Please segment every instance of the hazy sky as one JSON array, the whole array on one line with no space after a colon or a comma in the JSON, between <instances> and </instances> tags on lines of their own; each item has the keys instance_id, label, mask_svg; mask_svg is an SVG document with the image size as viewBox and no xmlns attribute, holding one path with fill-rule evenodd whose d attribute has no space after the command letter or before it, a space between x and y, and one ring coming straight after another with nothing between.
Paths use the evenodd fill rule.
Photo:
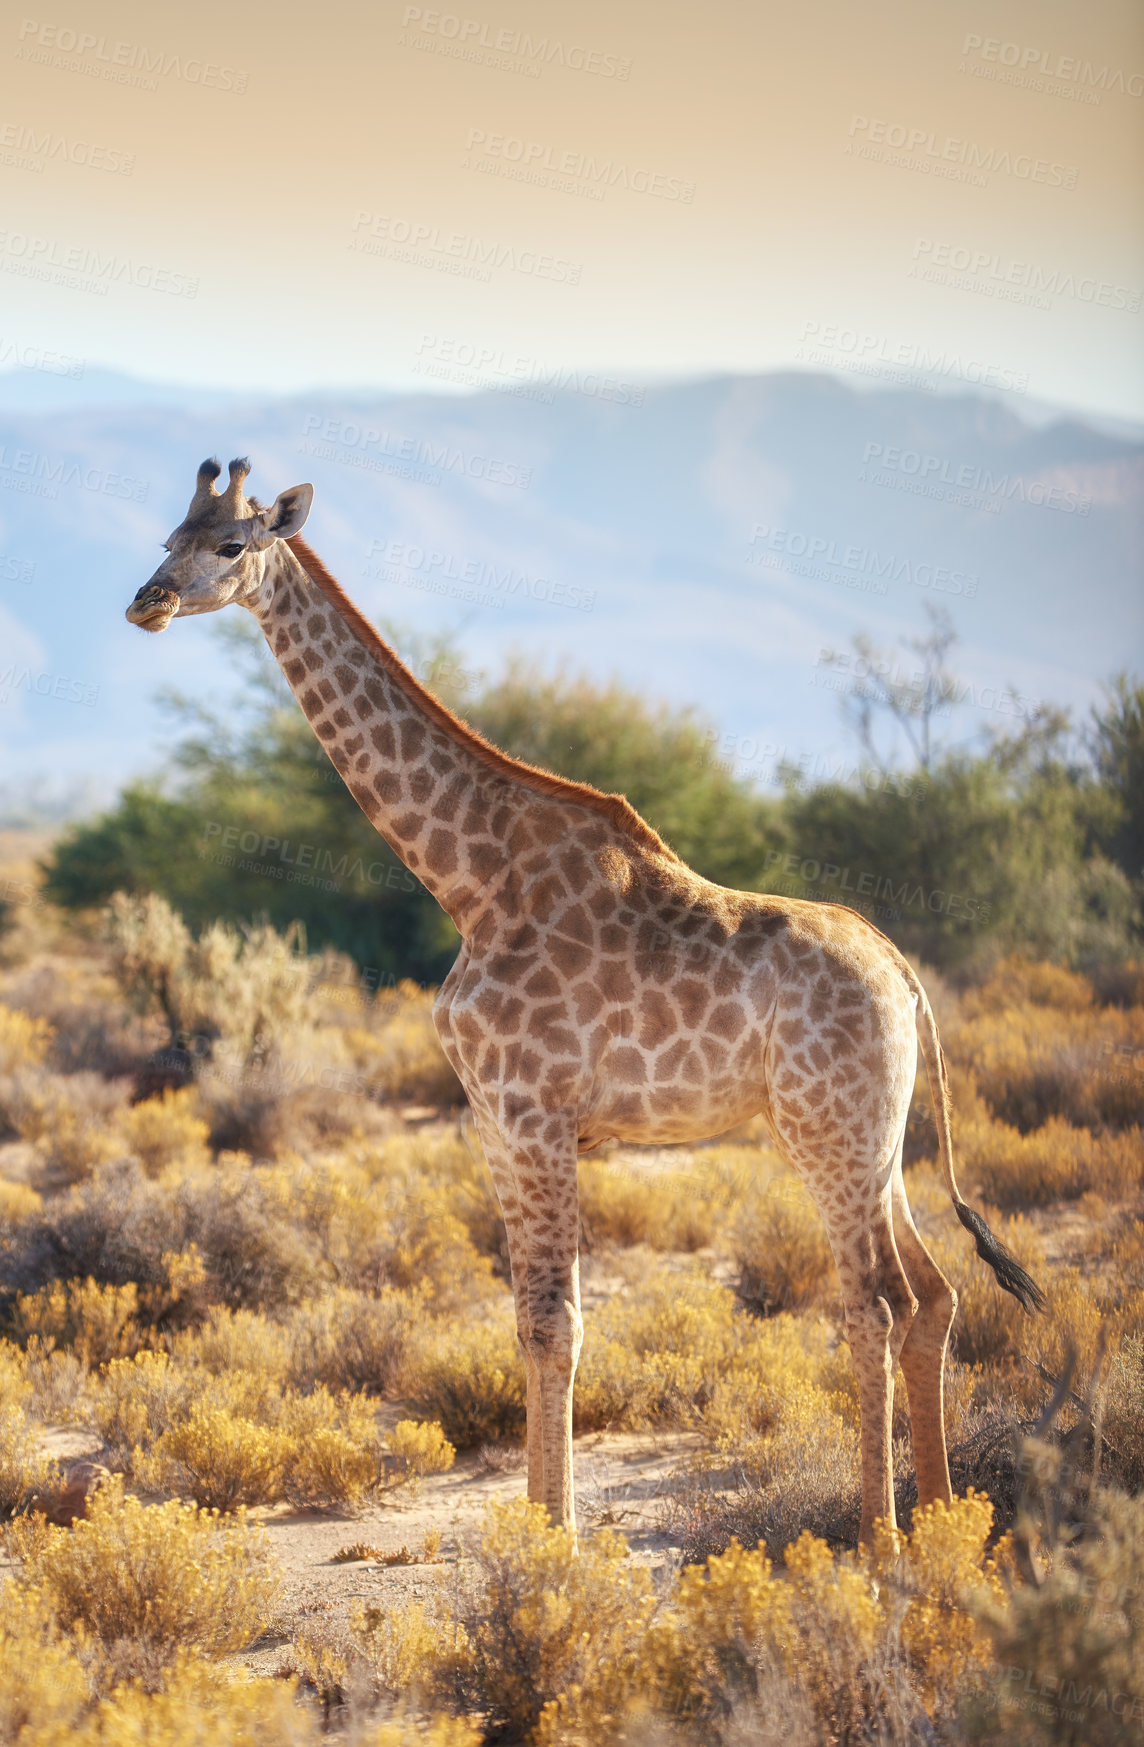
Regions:
<instances>
[{"instance_id":1,"label":"hazy sky","mask_svg":"<svg viewBox=\"0 0 1144 1747\"><path fill-rule=\"evenodd\" d=\"M451 12L403 4L202 3L180 9L117 0L26 0L0 34L1 368L53 354L151 377L278 389L321 384L448 388L562 364L610 366L644 378L805 364L886 382L924 369L1105 413L1142 415L1144 11L1131 1L803 0L797 7L749 0L625 0L474 0Z\"/></svg>"}]
</instances>

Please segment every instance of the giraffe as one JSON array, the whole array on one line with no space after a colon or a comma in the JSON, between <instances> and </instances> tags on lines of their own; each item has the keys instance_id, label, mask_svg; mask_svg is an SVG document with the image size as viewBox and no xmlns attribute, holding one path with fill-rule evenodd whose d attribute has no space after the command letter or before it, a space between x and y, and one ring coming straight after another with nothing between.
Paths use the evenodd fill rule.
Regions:
<instances>
[{"instance_id":1,"label":"giraffe","mask_svg":"<svg viewBox=\"0 0 1144 1747\"><path fill-rule=\"evenodd\" d=\"M920 1041L932 1094L942 1171L956 1213L1000 1284L1030 1310L1044 1307L1040 1289L961 1197L953 1174L949 1085L934 1016L922 984L893 944L853 909L719 887L692 871L622 797L561 778L502 753L455 716L413 676L300 537L314 494L309 484L286 489L268 508L242 491L251 464L238 458L221 493L217 460L202 463L187 516L165 543L167 555L127 609L127 620L150 631L236 602L253 613L317 737L366 816L457 925L462 944L434 1002L434 1023L468 1099L505 1220L518 1335L527 1371L527 1487L555 1521L575 1528L572 1453L572 1390L583 1334L579 1295L577 1156L611 1138L640 1145L706 1139L756 1115L816 1201L837 1267L860 1403L861 1541L869 1543L879 1520L895 1531L890 1425L897 1366L908 1391L919 1504L951 1499L943 1413L943 1367L957 1296L922 1242L905 1197L901 1154Z\"/></svg>"}]
</instances>

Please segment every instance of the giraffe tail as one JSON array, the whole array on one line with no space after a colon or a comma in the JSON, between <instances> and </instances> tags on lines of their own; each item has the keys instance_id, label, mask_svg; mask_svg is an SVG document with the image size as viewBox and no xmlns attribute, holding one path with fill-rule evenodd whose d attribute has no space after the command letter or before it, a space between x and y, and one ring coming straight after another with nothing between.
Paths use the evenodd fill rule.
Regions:
<instances>
[{"instance_id":1,"label":"giraffe tail","mask_svg":"<svg viewBox=\"0 0 1144 1747\"><path fill-rule=\"evenodd\" d=\"M917 998L916 1020L931 1093L942 1172L959 1221L974 1239L978 1256L990 1266L1000 1286L1017 1298L1026 1312L1043 1310L1047 1304L1044 1293L1011 1252L991 1231L981 1215L965 1203L958 1188L953 1169L950 1097L946 1062L933 1013L923 987L907 965L906 980Z\"/></svg>"}]
</instances>

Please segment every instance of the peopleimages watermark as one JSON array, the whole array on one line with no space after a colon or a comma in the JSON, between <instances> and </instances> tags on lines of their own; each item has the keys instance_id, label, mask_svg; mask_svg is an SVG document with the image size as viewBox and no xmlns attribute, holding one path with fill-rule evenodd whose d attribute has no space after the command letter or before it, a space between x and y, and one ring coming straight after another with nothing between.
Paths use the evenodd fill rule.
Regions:
<instances>
[{"instance_id":1,"label":"peopleimages watermark","mask_svg":"<svg viewBox=\"0 0 1144 1747\"><path fill-rule=\"evenodd\" d=\"M420 222L359 209L355 216L350 246L354 252L489 283L495 270L504 270L571 286L580 285L582 264L545 252L502 243Z\"/></svg>"},{"instance_id":2,"label":"peopleimages watermark","mask_svg":"<svg viewBox=\"0 0 1144 1747\"><path fill-rule=\"evenodd\" d=\"M414 891L417 882L406 867L380 860L366 864L361 856L344 850L340 854L328 848L226 824L209 820L204 827L198 857L233 868L236 872L252 872L293 883L313 886L325 891L340 892L342 880L363 880L380 889Z\"/></svg>"},{"instance_id":3,"label":"peopleimages watermark","mask_svg":"<svg viewBox=\"0 0 1144 1747\"><path fill-rule=\"evenodd\" d=\"M193 298L198 295L199 279L184 273L126 256L107 254L87 246L62 243L58 240L11 230L0 230L0 270L14 274L102 296L115 284L123 284L176 297Z\"/></svg>"},{"instance_id":4,"label":"peopleimages watermark","mask_svg":"<svg viewBox=\"0 0 1144 1747\"><path fill-rule=\"evenodd\" d=\"M539 77L547 66L555 66L605 79L628 81L631 69L630 58L555 38L533 36L528 30L494 25L483 19L464 18L453 13L408 4L402 18L404 32L398 45L415 47L508 71Z\"/></svg>"},{"instance_id":5,"label":"peopleimages watermark","mask_svg":"<svg viewBox=\"0 0 1144 1747\"><path fill-rule=\"evenodd\" d=\"M1065 484L1028 478L1020 473L996 472L984 464L954 462L936 455L873 441L866 443L858 482L882 485L997 514L1004 503L1015 501L1065 514L1088 516L1093 499Z\"/></svg>"},{"instance_id":6,"label":"peopleimages watermark","mask_svg":"<svg viewBox=\"0 0 1144 1747\"><path fill-rule=\"evenodd\" d=\"M885 595L888 582L908 581L915 586L929 588L935 592L973 599L977 595L978 575L925 561L921 562L889 552L853 544L842 544L830 538L754 523L746 562L788 571L864 592Z\"/></svg>"},{"instance_id":7,"label":"peopleimages watermark","mask_svg":"<svg viewBox=\"0 0 1144 1747\"><path fill-rule=\"evenodd\" d=\"M919 238L915 243L910 277L1000 300L1050 310L1053 298L1067 298L1095 306L1138 313L1141 306L1141 291L1090 275L1081 275L1009 259L997 253L929 238Z\"/></svg>"},{"instance_id":8,"label":"peopleimages watermark","mask_svg":"<svg viewBox=\"0 0 1144 1747\"><path fill-rule=\"evenodd\" d=\"M83 376L86 366L84 358L25 343L0 336L0 368L18 368L76 379Z\"/></svg>"},{"instance_id":9,"label":"peopleimages watermark","mask_svg":"<svg viewBox=\"0 0 1144 1747\"><path fill-rule=\"evenodd\" d=\"M248 73L224 64L74 28L25 18L19 27L16 59L154 92L158 89L159 79L174 78L193 86L239 94L247 91Z\"/></svg>"},{"instance_id":10,"label":"peopleimages watermark","mask_svg":"<svg viewBox=\"0 0 1144 1747\"><path fill-rule=\"evenodd\" d=\"M854 113L851 120L846 155L981 187L988 187L990 176L1004 176L1069 191L1075 190L1079 170L1035 155L949 136L940 137L932 130Z\"/></svg>"},{"instance_id":11,"label":"peopleimages watermark","mask_svg":"<svg viewBox=\"0 0 1144 1747\"><path fill-rule=\"evenodd\" d=\"M858 898L871 897L882 899L893 908L897 920L908 909L923 909L932 914L954 917L964 921L983 922L989 918L990 905L972 897L938 889L928 890L920 884L904 878L895 886L896 876L856 870L829 861L774 850L768 852L763 872L768 877L777 872L778 877L807 884L827 884Z\"/></svg>"},{"instance_id":12,"label":"peopleimages watermark","mask_svg":"<svg viewBox=\"0 0 1144 1747\"><path fill-rule=\"evenodd\" d=\"M795 356L801 361L887 378L896 385L916 387L936 393L939 379L959 381L975 386L1025 393L1029 384L1027 374L944 350L932 351L927 345L904 341L842 325L806 320Z\"/></svg>"},{"instance_id":13,"label":"peopleimages watermark","mask_svg":"<svg viewBox=\"0 0 1144 1747\"><path fill-rule=\"evenodd\" d=\"M60 675L34 671L29 666L10 661L7 668L0 671L0 705L8 704L14 693L24 692L29 696L38 696L60 701L77 703L90 708L97 703L100 691L99 684Z\"/></svg>"},{"instance_id":14,"label":"peopleimages watermark","mask_svg":"<svg viewBox=\"0 0 1144 1747\"><path fill-rule=\"evenodd\" d=\"M532 469L507 459L467 450L446 439L423 438L394 433L384 428L341 418L310 414L304 421L303 436L333 445L363 458L362 466L374 461L387 461L423 470L426 482L440 484L445 473L488 483L528 489L532 482Z\"/></svg>"},{"instance_id":15,"label":"peopleimages watermark","mask_svg":"<svg viewBox=\"0 0 1144 1747\"><path fill-rule=\"evenodd\" d=\"M55 499L60 485L75 485L100 495L140 502L146 501L150 482L99 467L85 466L79 462L37 451L0 444L0 487L29 495Z\"/></svg>"},{"instance_id":16,"label":"peopleimages watermark","mask_svg":"<svg viewBox=\"0 0 1144 1747\"><path fill-rule=\"evenodd\" d=\"M638 408L644 404L646 388L621 378L571 366L552 365L526 354L514 354L501 347L432 334L424 334L417 347L412 370L429 376L478 387L544 404L552 404L557 392L576 394Z\"/></svg>"},{"instance_id":17,"label":"peopleimages watermark","mask_svg":"<svg viewBox=\"0 0 1144 1747\"><path fill-rule=\"evenodd\" d=\"M859 653L839 652L830 648L821 648L809 680L811 684L855 696L877 699L881 697L876 681L900 691L913 692L920 701L926 688L927 676L921 668L909 672L890 657L871 658ZM1043 708L1042 701L1005 687L951 679L946 693L934 710L935 714L948 715L956 706L967 705L983 710L1031 719Z\"/></svg>"},{"instance_id":18,"label":"peopleimages watermark","mask_svg":"<svg viewBox=\"0 0 1144 1747\"><path fill-rule=\"evenodd\" d=\"M576 611L592 612L596 603L596 591L533 574L511 565L503 565L494 560L461 559L450 553L402 540L373 540L363 576L498 608L510 599L535 600Z\"/></svg>"},{"instance_id":19,"label":"peopleimages watermark","mask_svg":"<svg viewBox=\"0 0 1144 1747\"><path fill-rule=\"evenodd\" d=\"M1039 47L968 33L963 40L958 71L965 74L1091 105L1099 105L1104 91L1139 98L1144 95L1144 72L1125 73L1124 69L1094 63L1078 56L1068 56Z\"/></svg>"},{"instance_id":20,"label":"peopleimages watermark","mask_svg":"<svg viewBox=\"0 0 1144 1747\"><path fill-rule=\"evenodd\" d=\"M627 162L509 134L473 126L468 133L461 168L576 193L595 200L603 200L610 189L618 188L671 203L692 204L695 192L695 181Z\"/></svg>"},{"instance_id":21,"label":"peopleimages watermark","mask_svg":"<svg viewBox=\"0 0 1144 1747\"><path fill-rule=\"evenodd\" d=\"M31 584L35 573L35 561L0 554L0 582L9 581Z\"/></svg>"},{"instance_id":22,"label":"peopleimages watermark","mask_svg":"<svg viewBox=\"0 0 1144 1747\"><path fill-rule=\"evenodd\" d=\"M135 154L124 149L35 128L28 124L0 122L0 165L41 174L48 163L65 163L114 174L132 175L135 163Z\"/></svg>"}]
</instances>

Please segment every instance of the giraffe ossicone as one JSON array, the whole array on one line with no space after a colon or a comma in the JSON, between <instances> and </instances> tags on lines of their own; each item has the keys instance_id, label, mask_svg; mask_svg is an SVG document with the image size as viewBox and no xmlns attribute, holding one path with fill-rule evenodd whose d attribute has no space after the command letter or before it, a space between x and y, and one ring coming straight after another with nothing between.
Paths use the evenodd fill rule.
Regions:
<instances>
[{"instance_id":1,"label":"giraffe ossicone","mask_svg":"<svg viewBox=\"0 0 1144 1747\"><path fill-rule=\"evenodd\" d=\"M689 869L624 799L544 772L498 751L430 694L366 620L300 536L313 497L309 484L285 490L269 508L242 494L250 463L236 459L220 494L218 462L203 462L186 518L167 540L167 556L127 609L128 620L151 630L234 603L252 611L314 731L366 816L457 924L462 945L433 1007L439 1039L467 1094L506 1222L517 1323L528 1378L528 1491L559 1522L574 1525L571 1395L582 1336L578 1268L577 1155L607 1139L656 1144L705 1139L761 1114L776 1147L805 1182L823 1218L840 1279L861 1410L861 1539L869 1542L878 1519L894 1524L891 1427L895 1367L906 1377L920 1504L951 1497L944 1428L942 1373L957 1297L926 1249L909 1211L902 1174L902 1147L920 1040L933 1097L941 1161L953 1206L1000 1283L1029 1309L1043 1306L1041 1291L960 1196L953 1175L948 1084L934 1016L921 983L894 945L852 909L718 887Z\"/></svg>"}]
</instances>

